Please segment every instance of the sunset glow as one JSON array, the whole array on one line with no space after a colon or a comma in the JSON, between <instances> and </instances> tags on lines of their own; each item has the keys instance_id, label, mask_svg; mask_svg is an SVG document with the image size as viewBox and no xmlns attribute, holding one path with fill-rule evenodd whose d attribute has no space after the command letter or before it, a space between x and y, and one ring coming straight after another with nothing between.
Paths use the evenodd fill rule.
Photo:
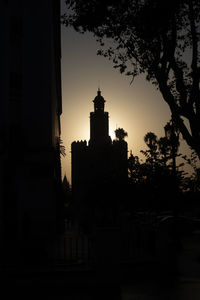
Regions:
<instances>
[{"instance_id":1,"label":"sunset glow","mask_svg":"<svg viewBox=\"0 0 200 300\"><path fill-rule=\"evenodd\" d=\"M128 134L126 140L128 144L128 149L133 151L134 155L141 155L140 150L145 149L144 136L149 131L153 132L159 137L164 136L164 126L169 121L171 114L159 91L151 83L147 82L144 75L137 77L131 85L131 78L121 74L113 68L112 63L102 57L96 55L98 45L93 36L87 33L83 35L77 33L71 28L62 27L62 93L63 111L61 119L61 131L62 139L66 148L66 156L62 161L62 173L67 175L68 180L71 181L71 157L70 153L71 143L78 140L85 140L89 141L90 132L90 112L94 109L92 101L96 95L99 86L106 101L105 106L105 111L109 112L109 134L113 140L115 137L114 130L118 127L123 128Z\"/></svg>"}]
</instances>

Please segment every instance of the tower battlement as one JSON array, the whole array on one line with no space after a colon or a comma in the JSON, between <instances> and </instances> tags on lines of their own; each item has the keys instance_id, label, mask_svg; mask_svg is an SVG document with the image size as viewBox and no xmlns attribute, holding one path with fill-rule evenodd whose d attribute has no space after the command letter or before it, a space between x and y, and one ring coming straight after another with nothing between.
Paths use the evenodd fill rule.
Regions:
<instances>
[{"instance_id":1,"label":"tower battlement","mask_svg":"<svg viewBox=\"0 0 200 300\"><path fill-rule=\"evenodd\" d=\"M71 145L72 149L75 150L79 150L83 149L87 147L87 141L86 140L83 140L79 141L74 141Z\"/></svg>"}]
</instances>

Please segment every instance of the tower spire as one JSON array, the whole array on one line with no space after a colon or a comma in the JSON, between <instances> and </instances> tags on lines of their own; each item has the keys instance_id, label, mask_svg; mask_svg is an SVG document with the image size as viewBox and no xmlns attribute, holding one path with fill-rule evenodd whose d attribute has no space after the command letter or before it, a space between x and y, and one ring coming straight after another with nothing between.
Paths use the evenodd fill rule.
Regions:
<instances>
[{"instance_id":1,"label":"tower spire","mask_svg":"<svg viewBox=\"0 0 200 300\"><path fill-rule=\"evenodd\" d=\"M101 96L101 92L100 87L99 85L98 88L97 95L100 96Z\"/></svg>"}]
</instances>

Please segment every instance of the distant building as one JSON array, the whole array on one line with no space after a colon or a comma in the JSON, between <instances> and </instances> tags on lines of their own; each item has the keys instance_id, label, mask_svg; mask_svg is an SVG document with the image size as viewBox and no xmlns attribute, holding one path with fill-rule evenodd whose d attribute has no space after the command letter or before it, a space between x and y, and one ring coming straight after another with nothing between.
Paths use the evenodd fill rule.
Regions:
<instances>
[{"instance_id":1,"label":"distant building","mask_svg":"<svg viewBox=\"0 0 200 300\"><path fill-rule=\"evenodd\" d=\"M73 142L71 146L72 158L72 189L74 198L77 204L77 210L80 210L80 214L82 214L82 210L85 210L88 202L96 207L102 200L103 197L107 207L111 206L115 206L117 202L115 198L116 190L127 181L127 144L124 140L120 141L116 140L112 141L109 135L109 114L104 109L105 101L101 94L101 90L98 90L97 95L94 99L94 111L90 113L90 138L89 143L82 141Z\"/></svg>"},{"instance_id":2,"label":"distant building","mask_svg":"<svg viewBox=\"0 0 200 300\"><path fill-rule=\"evenodd\" d=\"M39 252L48 257L54 256L54 248L59 216L58 207L60 207L58 193L61 180L61 171L59 147L60 135L60 116L62 112L60 58L61 60L60 21L60 1L54 0L43 1L3 0L0 4L1 25L0 70L1 74L0 129L0 242L1 251L7 254L10 260L24 252L28 253L31 248L35 257L40 256Z\"/></svg>"}]
</instances>

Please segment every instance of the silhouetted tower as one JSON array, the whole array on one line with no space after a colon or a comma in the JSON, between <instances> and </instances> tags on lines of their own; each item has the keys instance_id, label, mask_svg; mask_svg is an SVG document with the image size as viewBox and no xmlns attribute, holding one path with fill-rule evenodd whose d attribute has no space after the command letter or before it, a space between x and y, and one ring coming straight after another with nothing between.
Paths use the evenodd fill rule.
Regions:
<instances>
[{"instance_id":1,"label":"silhouetted tower","mask_svg":"<svg viewBox=\"0 0 200 300\"><path fill-rule=\"evenodd\" d=\"M99 90L98 88L97 95L93 100L94 104L94 112L90 112L90 137L89 146L95 146L93 147L112 143L111 142L111 140L109 136L109 116L108 112L105 112L104 109L105 102L106 102L101 94L100 88Z\"/></svg>"},{"instance_id":2,"label":"silhouetted tower","mask_svg":"<svg viewBox=\"0 0 200 300\"><path fill-rule=\"evenodd\" d=\"M97 94L93 101L94 105L94 111L90 113L90 140L88 145L86 141L74 141L71 146L72 152L72 188L74 197L78 199L78 204L85 206L84 198L95 197L95 203L101 202L101 194L105 199L105 193L109 197L108 187L111 195L113 191L115 183L120 183L121 184L125 182L127 178L127 144L124 140L120 141L112 141L109 135L109 113L104 111L105 102L106 102L101 93L100 89L98 89Z\"/></svg>"}]
</instances>

